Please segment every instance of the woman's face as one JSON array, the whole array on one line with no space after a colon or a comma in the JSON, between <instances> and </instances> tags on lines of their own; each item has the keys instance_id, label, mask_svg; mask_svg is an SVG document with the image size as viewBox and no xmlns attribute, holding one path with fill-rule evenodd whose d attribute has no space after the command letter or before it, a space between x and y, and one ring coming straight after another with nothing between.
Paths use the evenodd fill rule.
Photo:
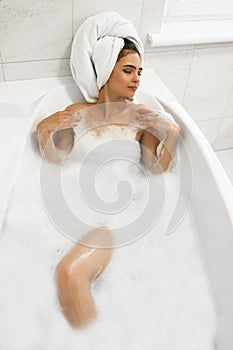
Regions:
<instances>
[{"instance_id":1,"label":"woman's face","mask_svg":"<svg viewBox=\"0 0 233 350\"><path fill-rule=\"evenodd\" d=\"M108 92L111 97L115 100L120 100L123 98L127 98L132 99L139 85L140 81L140 76L142 71L141 62L140 56L136 53L129 53L118 61L117 61L109 79L105 85L107 85Z\"/></svg>"}]
</instances>

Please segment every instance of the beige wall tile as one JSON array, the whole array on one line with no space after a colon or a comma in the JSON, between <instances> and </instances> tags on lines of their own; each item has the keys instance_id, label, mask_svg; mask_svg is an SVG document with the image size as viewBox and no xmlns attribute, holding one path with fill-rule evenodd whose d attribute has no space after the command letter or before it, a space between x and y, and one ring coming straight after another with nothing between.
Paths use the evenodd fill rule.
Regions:
<instances>
[{"instance_id":1,"label":"beige wall tile","mask_svg":"<svg viewBox=\"0 0 233 350\"><path fill-rule=\"evenodd\" d=\"M225 117L233 117L233 81L232 83L232 88L230 96L226 106L225 113Z\"/></svg>"},{"instance_id":2,"label":"beige wall tile","mask_svg":"<svg viewBox=\"0 0 233 350\"><path fill-rule=\"evenodd\" d=\"M3 64L3 67L6 81L18 80L40 78L46 78L60 76L66 76L71 74L70 72L69 59L65 59L61 60L47 60L41 61L25 62L9 63Z\"/></svg>"},{"instance_id":3,"label":"beige wall tile","mask_svg":"<svg viewBox=\"0 0 233 350\"><path fill-rule=\"evenodd\" d=\"M221 120L219 128L216 139L214 143L214 149L217 150L233 148L233 118L226 118Z\"/></svg>"},{"instance_id":4,"label":"beige wall tile","mask_svg":"<svg viewBox=\"0 0 233 350\"><path fill-rule=\"evenodd\" d=\"M2 65L0 62L0 82L4 81L4 78Z\"/></svg>"},{"instance_id":5,"label":"beige wall tile","mask_svg":"<svg viewBox=\"0 0 233 350\"><path fill-rule=\"evenodd\" d=\"M72 0L48 0L44 1L30 0L32 1L24 0L19 1L17 0L6 1L8 0L3 0L0 2L1 10L1 30L0 43L2 59L4 63L21 61L65 58L69 57L70 49L70 44L72 37Z\"/></svg>"},{"instance_id":6,"label":"beige wall tile","mask_svg":"<svg viewBox=\"0 0 233 350\"><path fill-rule=\"evenodd\" d=\"M233 159L233 148L232 148L227 151L230 157ZM233 172L232 171L232 173L233 173Z\"/></svg>"},{"instance_id":7,"label":"beige wall tile","mask_svg":"<svg viewBox=\"0 0 233 350\"><path fill-rule=\"evenodd\" d=\"M197 124L198 126L205 136L208 141L213 148L217 135L221 120L219 119L214 119L216 120L212 120L197 122Z\"/></svg>"},{"instance_id":8,"label":"beige wall tile","mask_svg":"<svg viewBox=\"0 0 233 350\"><path fill-rule=\"evenodd\" d=\"M140 31L140 35L144 43L146 40L148 32L159 32L160 30L162 19L165 0L144 0L143 2L142 13Z\"/></svg>"},{"instance_id":9,"label":"beige wall tile","mask_svg":"<svg viewBox=\"0 0 233 350\"><path fill-rule=\"evenodd\" d=\"M116 11L122 16L130 20L134 25L139 32L140 26L142 3L143 0L112 0L114 1L105 0L97 1L99 2L93 1L80 0L78 1L73 1L73 33L75 33L80 25L87 17L92 16L98 13L108 11Z\"/></svg>"},{"instance_id":10,"label":"beige wall tile","mask_svg":"<svg viewBox=\"0 0 233 350\"><path fill-rule=\"evenodd\" d=\"M182 103L188 76L193 53L193 50L187 50L183 49L178 51L158 51L151 53L146 53L145 58L145 67L150 68L154 68L158 74L161 78L178 100L178 101Z\"/></svg>"},{"instance_id":11,"label":"beige wall tile","mask_svg":"<svg viewBox=\"0 0 233 350\"><path fill-rule=\"evenodd\" d=\"M192 63L190 67L190 74L185 93L184 102L184 106L196 121L200 121L225 117L224 112L232 90L233 82L232 57L233 57L233 46L224 46L220 47L216 47L200 49L196 49L194 55Z\"/></svg>"},{"instance_id":12,"label":"beige wall tile","mask_svg":"<svg viewBox=\"0 0 233 350\"><path fill-rule=\"evenodd\" d=\"M233 158L230 156L229 151L225 150L220 151L216 152L216 154L230 180L232 183L233 186Z\"/></svg>"}]
</instances>

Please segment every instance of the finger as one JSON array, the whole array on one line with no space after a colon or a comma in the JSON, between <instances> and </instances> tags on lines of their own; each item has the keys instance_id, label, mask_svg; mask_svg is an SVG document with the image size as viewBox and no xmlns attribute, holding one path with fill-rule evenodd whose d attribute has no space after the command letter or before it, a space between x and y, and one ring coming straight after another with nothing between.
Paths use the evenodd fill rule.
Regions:
<instances>
[{"instance_id":1,"label":"finger","mask_svg":"<svg viewBox=\"0 0 233 350\"><path fill-rule=\"evenodd\" d=\"M58 126L61 128L64 128L75 127L80 123L76 121L67 121L69 122L65 122Z\"/></svg>"},{"instance_id":2,"label":"finger","mask_svg":"<svg viewBox=\"0 0 233 350\"><path fill-rule=\"evenodd\" d=\"M154 123L150 121L140 121L139 124L142 125L150 126L154 126Z\"/></svg>"},{"instance_id":3,"label":"finger","mask_svg":"<svg viewBox=\"0 0 233 350\"><path fill-rule=\"evenodd\" d=\"M57 129L61 130L62 129L76 127L79 123L81 121L69 120L64 120L64 121L58 124Z\"/></svg>"},{"instance_id":4,"label":"finger","mask_svg":"<svg viewBox=\"0 0 233 350\"><path fill-rule=\"evenodd\" d=\"M80 117L78 113L77 112L69 111L61 111L63 112L58 112L58 119L60 120L64 120L68 118L74 118L72 117L76 118Z\"/></svg>"},{"instance_id":5,"label":"finger","mask_svg":"<svg viewBox=\"0 0 233 350\"><path fill-rule=\"evenodd\" d=\"M140 108L136 111L140 114L156 114L156 116L158 112L150 108L142 107Z\"/></svg>"},{"instance_id":6,"label":"finger","mask_svg":"<svg viewBox=\"0 0 233 350\"><path fill-rule=\"evenodd\" d=\"M72 113L72 116L76 118L81 118L80 113L76 111Z\"/></svg>"},{"instance_id":7,"label":"finger","mask_svg":"<svg viewBox=\"0 0 233 350\"><path fill-rule=\"evenodd\" d=\"M74 122L72 125L65 125L57 127L55 131L54 129L55 132L61 130L70 129L74 128L78 126L78 123L75 124Z\"/></svg>"},{"instance_id":8,"label":"finger","mask_svg":"<svg viewBox=\"0 0 233 350\"><path fill-rule=\"evenodd\" d=\"M144 117L138 118L139 123L141 121L145 121L149 122L158 123L157 117L149 116L148 117Z\"/></svg>"},{"instance_id":9,"label":"finger","mask_svg":"<svg viewBox=\"0 0 233 350\"><path fill-rule=\"evenodd\" d=\"M74 120L80 121L82 118L80 115L73 115L72 118Z\"/></svg>"},{"instance_id":10,"label":"finger","mask_svg":"<svg viewBox=\"0 0 233 350\"><path fill-rule=\"evenodd\" d=\"M155 116L151 115L146 115L148 116L142 116L137 119L140 120L148 120L148 121L150 120L157 124L158 125L165 126L163 127L167 126L167 127L171 125L170 121L165 120L160 118L156 115Z\"/></svg>"},{"instance_id":11,"label":"finger","mask_svg":"<svg viewBox=\"0 0 233 350\"><path fill-rule=\"evenodd\" d=\"M157 116L154 116L150 114L151 115L142 115L137 118L139 120L152 120L152 119L156 120L157 118Z\"/></svg>"},{"instance_id":12,"label":"finger","mask_svg":"<svg viewBox=\"0 0 233 350\"><path fill-rule=\"evenodd\" d=\"M74 116L70 115L72 116L64 116L58 121L61 123L68 123L75 122L79 122L81 121L81 117L79 116Z\"/></svg>"},{"instance_id":13,"label":"finger","mask_svg":"<svg viewBox=\"0 0 233 350\"><path fill-rule=\"evenodd\" d=\"M66 111L62 111L58 112L58 115L63 116L67 115L67 116L71 115L70 116L75 114L78 115L78 112L69 110L68 111L64 110Z\"/></svg>"},{"instance_id":14,"label":"finger","mask_svg":"<svg viewBox=\"0 0 233 350\"><path fill-rule=\"evenodd\" d=\"M157 119L158 119L158 115L155 111L154 113L151 113L139 114L137 118L145 118L154 119L152 118Z\"/></svg>"}]
</instances>

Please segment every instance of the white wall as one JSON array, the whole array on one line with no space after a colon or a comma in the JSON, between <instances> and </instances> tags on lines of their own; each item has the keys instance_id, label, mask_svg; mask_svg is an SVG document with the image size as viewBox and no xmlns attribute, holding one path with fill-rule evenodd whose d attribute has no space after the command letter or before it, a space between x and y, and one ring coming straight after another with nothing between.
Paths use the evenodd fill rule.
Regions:
<instances>
[{"instance_id":1,"label":"white wall","mask_svg":"<svg viewBox=\"0 0 233 350\"><path fill-rule=\"evenodd\" d=\"M99 2L84 0L0 0L0 81L6 81L70 75L69 61L70 49L72 38L81 22L87 17L99 12L112 10L118 12L132 21L144 42L147 32L158 32L160 28L164 0L99 0ZM173 47L151 50L147 42L145 67L154 67L164 81L203 131L214 149L224 149L233 147L233 43L218 45L198 45L183 47Z\"/></svg>"},{"instance_id":2,"label":"white wall","mask_svg":"<svg viewBox=\"0 0 233 350\"><path fill-rule=\"evenodd\" d=\"M146 67L153 67L180 102L196 122L207 138L215 150L233 148L233 43L228 44L204 45L195 45L187 47L174 47L161 50L157 49L152 52L146 52Z\"/></svg>"}]
</instances>

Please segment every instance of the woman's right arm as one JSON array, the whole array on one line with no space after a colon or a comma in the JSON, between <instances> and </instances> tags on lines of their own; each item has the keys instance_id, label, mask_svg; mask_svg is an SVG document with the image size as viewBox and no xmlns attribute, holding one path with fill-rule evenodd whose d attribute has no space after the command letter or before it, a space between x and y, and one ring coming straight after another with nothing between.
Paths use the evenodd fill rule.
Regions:
<instances>
[{"instance_id":1,"label":"woman's right arm","mask_svg":"<svg viewBox=\"0 0 233 350\"><path fill-rule=\"evenodd\" d=\"M66 150L72 146L73 142L74 135L73 128L77 126L80 120L80 118L75 110L68 109L57 112L39 122L36 129L41 155L46 157L46 159L54 163L59 163L61 160L59 154L59 150Z\"/></svg>"}]
</instances>

